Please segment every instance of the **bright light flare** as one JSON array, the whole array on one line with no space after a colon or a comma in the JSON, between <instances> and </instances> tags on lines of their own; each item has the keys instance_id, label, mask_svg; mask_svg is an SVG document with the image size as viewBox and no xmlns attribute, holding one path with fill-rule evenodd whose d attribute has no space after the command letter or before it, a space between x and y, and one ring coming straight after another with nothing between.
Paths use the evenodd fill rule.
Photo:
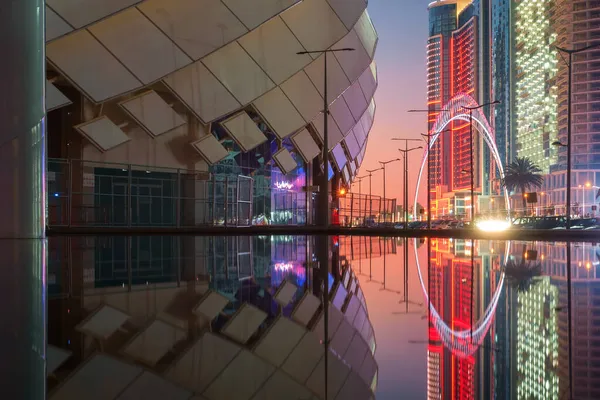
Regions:
<instances>
[{"instance_id":1,"label":"bright light flare","mask_svg":"<svg viewBox=\"0 0 600 400\"><path fill-rule=\"evenodd\" d=\"M511 225L509 221L503 220L483 220L476 223L477 228L483 231L488 232L500 232L509 229Z\"/></svg>"}]
</instances>

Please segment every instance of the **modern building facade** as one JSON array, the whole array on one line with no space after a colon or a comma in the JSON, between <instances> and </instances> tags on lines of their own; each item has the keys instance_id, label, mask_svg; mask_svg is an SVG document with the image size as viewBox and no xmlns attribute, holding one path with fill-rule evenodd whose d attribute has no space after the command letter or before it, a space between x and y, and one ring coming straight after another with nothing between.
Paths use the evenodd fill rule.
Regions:
<instances>
[{"instance_id":1,"label":"modern building facade","mask_svg":"<svg viewBox=\"0 0 600 400\"><path fill-rule=\"evenodd\" d=\"M341 3L323 0L266 1L259 6L241 1L148 0L115 2L108 5L70 4L48 1L46 32L48 135L50 205L50 224L71 225L91 224L102 225L172 226L212 224L247 225L255 223L302 224L314 220L311 191L323 170L318 158L323 145L323 56L297 55L298 51L344 47L354 48L353 52L330 54L328 61L329 144L331 165L327 167L333 186L349 185L361 165L375 110L373 95L378 82L373 58L378 38L362 0Z\"/></svg>"}]
</instances>

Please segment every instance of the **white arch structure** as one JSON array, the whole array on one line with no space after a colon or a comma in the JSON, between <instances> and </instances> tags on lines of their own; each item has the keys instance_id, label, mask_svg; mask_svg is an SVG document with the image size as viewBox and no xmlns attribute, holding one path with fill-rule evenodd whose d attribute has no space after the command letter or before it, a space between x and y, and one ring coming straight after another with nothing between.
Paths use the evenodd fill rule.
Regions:
<instances>
[{"instance_id":1,"label":"white arch structure","mask_svg":"<svg viewBox=\"0 0 600 400\"><path fill-rule=\"evenodd\" d=\"M491 300L482 317L469 330L453 330L443 319L432 304L430 308L430 317L436 330L439 334L444 345L456 355L463 358L472 355L481 345L491 326L496 309L505 281L505 275L502 271L498 285ZM429 295L422 276L420 263L417 251L417 243L414 239L414 250L419 280L425 297L425 301L429 304ZM507 261L510 252L511 241L506 243L503 263Z\"/></svg>"},{"instance_id":2,"label":"white arch structure","mask_svg":"<svg viewBox=\"0 0 600 400\"><path fill-rule=\"evenodd\" d=\"M465 107L478 107L477 101L467 94L463 93L456 94L443 108L445 110L439 114L429 134L432 135L429 146L424 152L419 171L416 187L413 208L413 218L417 218L417 209L418 189L420 185L424 168L427 162L430 150L438 139L442 131L453 121L459 120L469 122L471 117ZM502 163L495 141L495 134L481 109L474 109L472 113L474 126L482 135L492 154L500 172L501 178L504 178L504 171ZM504 189L505 202L507 209L507 214L511 213L508 190Z\"/></svg>"}]
</instances>

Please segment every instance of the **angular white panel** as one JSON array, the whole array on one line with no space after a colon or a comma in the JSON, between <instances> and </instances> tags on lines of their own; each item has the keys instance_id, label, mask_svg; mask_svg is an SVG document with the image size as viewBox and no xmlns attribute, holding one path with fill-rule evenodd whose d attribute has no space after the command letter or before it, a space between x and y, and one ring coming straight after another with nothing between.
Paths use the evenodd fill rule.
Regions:
<instances>
[{"instance_id":1,"label":"angular white panel","mask_svg":"<svg viewBox=\"0 0 600 400\"><path fill-rule=\"evenodd\" d=\"M356 122L345 101L343 96L336 99L330 106L329 110L334 119L343 135L346 135L348 131L350 131Z\"/></svg>"},{"instance_id":2,"label":"angular white panel","mask_svg":"<svg viewBox=\"0 0 600 400\"><path fill-rule=\"evenodd\" d=\"M338 329L331 342L331 346L336 353L344 355L346 351L350 344L354 335L355 335L355 330L351 324L346 321L348 320L343 320Z\"/></svg>"},{"instance_id":3,"label":"angular white panel","mask_svg":"<svg viewBox=\"0 0 600 400\"><path fill-rule=\"evenodd\" d=\"M343 308L348 293L344 287L341 283L338 283L335 290L333 297L333 301L332 302L334 306L340 310L342 310L342 306Z\"/></svg>"},{"instance_id":4,"label":"angular white panel","mask_svg":"<svg viewBox=\"0 0 600 400\"><path fill-rule=\"evenodd\" d=\"M212 333L205 333L192 347L187 350L181 358L177 360L165 374L166 378L181 386L198 393L202 393L205 389L215 378L233 359L242 348Z\"/></svg>"},{"instance_id":5,"label":"angular white panel","mask_svg":"<svg viewBox=\"0 0 600 400\"><path fill-rule=\"evenodd\" d=\"M247 350L242 350L237 356L215 380L207 389L203 394L206 397L210 400L247 400L258 390L274 371L274 367L256 356Z\"/></svg>"},{"instance_id":6,"label":"angular white panel","mask_svg":"<svg viewBox=\"0 0 600 400\"><path fill-rule=\"evenodd\" d=\"M106 116L103 116L74 127L102 152L107 151L113 148L129 141L130 139L125 133Z\"/></svg>"},{"instance_id":7,"label":"angular white panel","mask_svg":"<svg viewBox=\"0 0 600 400\"><path fill-rule=\"evenodd\" d=\"M350 174L348 167L348 165L345 165L342 171L344 182L348 185L350 185L352 181L352 177Z\"/></svg>"},{"instance_id":8,"label":"angular white panel","mask_svg":"<svg viewBox=\"0 0 600 400\"><path fill-rule=\"evenodd\" d=\"M321 151L318 144L314 140L308 130L304 129L291 137L291 140L295 147L306 162L312 162L313 159L320 154Z\"/></svg>"},{"instance_id":9,"label":"angular white panel","mask_svg":"<svg viewBox=\"0 0 600 400\"><path fill-rule=\"evenodd\" d=\"M180 341L187 337L187 332L179 328L160 320L154 320L149 326L137 335L124 347L123 352L133 358L146 364L153 366L170 350Z\"/></svg>"},{"instance_id":10,"label":"angular white panel","mask_svg":"<svg viewBox=\"0 0 600 400\"><path fill-rule=\"evenodd\" d=\"M240 104L201 62L196 62L166 77L163 81L182 102L204 122L208 122L227 114L240 107Z\"/></svg>"},{"instance_id":11,"label":"angular white panel","mask_svg":"<svg viewBox=\"0 0 600 400\"><path fill-rule=\"evenodd\" d=\"M263 336L260 340L254 351L259 356L268 361L272 364L280 367L296 346L306 332L305 328L290 320L285 317L279 317L276 321Z\"/></svg>"},{"instance_id":12,"label":"angular white panel","mask_svg":"<svg viewBox=\"0 0 600 400\"><path fill-rule=\"evenodd\" d=\"M329 144L328 149L330 151L342 140L343 136L333 118L330 113L328 117L328 140ZM324 121L322 114L313 119L313 123L322 142L324 139Z\"/></svg>"},{"instance_id":13,"label":"angular white panel","mask_svg":"<svg viewBox=\"0 0 600 400\"><path fill-rule=\"evenodd\" d=\"M343 313L331 304L330 304L328 312L329 314L329 326L328 333L330 337L328 338L330 339L334 336L340 324L344 318ZM324 339L324 312L321 312L321 314L316 325L313 327L312 331L318 336L321 341Z\"/></svg>"},{"instance_id":14,"label":"angular white panel","mask_svg":"<svg viewBox=\"0 0 600 400\"><path fill-rule=\"evenodd\" d=\"M246 343L254 334L267 317L267 314L263 311L245 302L241 307L224 326L221 331L223 334L241 343Z\"/></svg>"},{"instance_id":15,"label":"angular white panel","mask_svg":"<svg viewBox=\"0 0 600 400\"><path fill-rule=\"evenodd\" d=\"M342 278L342 280L344 287L347 287L351 276L350 268L346 268L343 273Z\"/></svg>"},{"instance_id":16,"label":"angular white panel","mask_svg":"<svg viewBox=\"0 0 600 400\"><path fill-rule=\"evenodd\" d=\"M252 30L270 18L277 15L294 4L298 3L302 0L254 0L250 2L247 0L222 0L233 13L243 22L245 26Z\"/></svg>"},{"instance_id":17,"label":"angular white panel","mask_svg":"<svg viewBox=\"0 0 600 400\"><path fill-rule=\"evenodd\" d=\"M176 112L154 91L149 91L120 103L119 104L139 125L143 127L150 136L155 137L183 125L187 122Z\"/></svg>"},{"instance_id":18,"label":"angular white panel","mask_svg":"<svg viewBox=\"0 0 600 400\"><path fill-rule=\"evenodd\" d=\"M50 375L72 355L72 352L56 347L48 344L46 354L46 372L48 376Z\"/></svg>"},{"instance_id":19,"label":"angular white panel","mask_svg":"<svg viewBox=\"0 0 600 400\"><path fill-rule=\"evenodd\" d=\"M63 107L72 103L70 99L69 99L57 88L53 84L46 80L46 111L48 112L53 110L59 108Z\"/></svg>"},{"instance_id":20,"label":"angular white panel","mask_svg":"<svg viewBox=\"0 0 600 400\"><path fill-rule=\"evenodd\" d=\"M296 161L294 159L288 150L283 148L276 152L273 156L273 158L279 168L284 175L286 175L296 169L297 165Z\"/></svg>"},{"instance_id":21,"label":"angular white panel","mask_svg":"<svg viewBox=\"0 0 600 400\"><path fill-rule=\"evenodd\" d=\"M50 395L50 400L68 400L75 399L100 400L113 399L120 393L143 372L142 368L130 365L102 354L98 354L93 357L80 368Z\"/></svg>"},{"instance_id":22,"label":"angular white panel","mask_svg":"<svg viewBox=\"0 0 600 400\"><path fill-rule=\"evenodd\" d=\"M360 17L363 12L366 8L367 4L367 0L328 0L329 4L330 4L334 11L345 25L347 29L352 29L352 28Z\"/></svg>"},{"instance_id":23,"label":"angular white panel","mask_svg":"<svg viewBox=\"0 0 600 400\"><path fill-rule=\"evenodd\" d=\"M275 400L288 399L292 400L309 399L313 399L311 392L309 391L303 386L293 380L287 375L278 370L277 370L251 400ZM349 399L353 397L348 397Z\"/></svg>"},{"instance_id":24,"label":"angular white panel","mask_svg":"<svg viewBox=\"0 0 600 400\"><path fill-rule=\"evenodd\" d=\"M305 50L300 43L280 17L276 17L267 22L238 40L241 45L270 77L275 82L279 84L299 71L311 62L312 58L308 54L300 55L296 53Z\"/></svg>"},{"instance_id":25,"label":"angular white panel","mask_svg":"<svg viewBox=\"0 0 600 400\"><path fill-rule=\"evenodd\" d=\"M221 125L226 129L229 134L236 142L244 152L249 151L268 140L267 138L258 127L256 123L252 120L246 112L242 112L222 122Z\"/></svg>"},{"instance_id":26,"label":"angular white panel","mask_svg":"<svg viewBox=\"0 0 600 400\"><path fill-rule=\"evenodd\" d=\"M285 361L281 368L299 382L304 383L308 378L315 367L324 354L324 347L320 342L318 337L314 334L308 331L302 338L291 354Z\"/></svg>"},{"instance_id":27,"label":"angular white panel","mask_svg":"<svg viewBox=\"0 0 600 400\"><path fill-rule=\"evenodd\" d=\"M143 0L104 0L100 1L96 0L46 0L46 4L48 5L66 21L76 28L80 28L84 26L108 16L142 1Z\"/></svg>"},{"instance_id":28,"label":"angular white panel","mask_svg":"<svg viewBox=\"0 0 600 400\"><path fill-rule=\"evenodd\" d=\"M377 34L370 18L368 11L365 10L358 21L354 28L356 31L362 43L364 48L372 59L374 55L375 49L377 42Z\"/></svg>"},{"instance_id":29,"label":"angular white panel","mask_svg":"<svg viewBox=\"0 0 600 400\"><path fill-rule=\"evenodd\" d=\"M328 83L328 99L330 104L345 90L351 85L345 73L338 62L336 56L329 54L327 57ZM322 97L324 94L324 55L322 55L305 68L307 74Z\"/></svg>"},{"instance_id":30,"label":"angular white panel","mask_svg":"<svg viewBox=\"0 0 600 400\"><path fill-rule=\"evenodd\" d=\"M345 35L348 31L329 5L326 0L304 0L303 2L281 14L281 16L306 49L325 49L330 47Z\"/></svg>"},{"instance_id":31,"label":"angular white panel","mask_svg":"<svg viewBox=\"0 0 600 400\"><path fill-rule=\"evenodd\" d=\"M129 386L116 400L138 400L142 399L149 400L160 400L164 399L175 400L187 400L191 397L192 393L169 382L163 378L146 371Z\"/></svg>"},{"instance_id":32,"label":"angular white panel","mask_svg":"<svg viewBox=\"0 0 600 400\"><path fill-rule=\"evenodd\" d=\"M337 43L334 47L341 48L354 48L354 51L347 51L334 53L337 59L349 80L353 82L358 79L363 72L367 69L371 62L371 59L363 47L358 36L354 30L351 30L348 34Z\"/></svg>"},{"instance_id":33,"label":"angular white panel","mask_svg":"<svg viewBox=\"0 0 600 400\"><path fill-rule=\"evenodd\" d=\"M366 312L365 312L364 308L361 307L358 312L353 322L354 327L359 331L361 330L364 323L367 318Z\"/></svg>"},{"instance_id":34,"label":"angular white panel","mask_svg":"<svg viewBox=\"0 0 600 400\"><path fill-rule=\"evenodd\" d=\"M228 151L219 143L216 137L211 134L208 134L202 138L190 144L194 147L194 148L205 160L208 164L212 165L220 161L229 155Z\"/></svg>"},{"instance_id":35,"label":"angular white panel","mask_svg":"<svg viewBox=\"0 0 600 400\"><path fill-rule=\"evenodd\" d=\"M324 109L323 98L307 75L303 70L296 74L281 85L282 89L286 95L292 102L296 108L304 118L306 122L310 122L318 113Z\"/></svg>"},{"instance_id":36,"label":"angular white panel","mask_svg":"<svg viewBox=\"0 0 600 400\"><path fill-rule=\"evenodd\" d=\"M305 121L288 98L285 95L279 87L277 87L255 100L253 104L261 115L271 127L275 135L282 139L299 129L305 125Z\"/></svg>"},{"instance_id":37,"label":"angular white panel","mask_svg":"<svg viewBox=\"0 0 600 400\"><path fill-rule=\"evenodd\" d=\"M242 104L247 104L272 89L275 85L250 56L244 50L237 41L218 50L204 58L202 62L217 78L236 98Z\"/></svg>"},{"instance_id":38,"label":"angular white panel","mask_svg":"<svg viewBox=\"0 0 600 400\"><path fill-rule=\"evenodd\" d=\"M298 289L298 287L286 280L284 280L277 290L274 296L274 300L280 305L284 307L288 305L293 299Z\"/></svg>"},{"instance_id":39,"label":"angular white panel","mask_svg":"<svg viewBox=\"0 0 600 400\"><path fill-rule=\"evenodd\" d=\"M58 15L51 9L46 5L45 10L46 23L45 30L46 36L45 40L47 42L70 32L74 29L67 23Z\"/></svg>"},{"instance_id":40,"label":"angular white panel","mask_svg":"<svg viewBox=\"0 0 600 400\"><path fill-rule=\"evenodd\" d=\"M345 165L346 165L347 161L345 153L341 144L337 144L332 151L334 161L338 170L341 172Z\"/></svg>"},{"instance_id":41,"label":"angular white panel","mask_svg":"<svg viewBox=\"0 0 600 400\"><path fill-rule=\"evenodd\" d=\"M51 42L46 47L46 57L53 64L69 79L94 101L99 102L133 90L141 86L140 82L99 42L86 30L81 30Z\"/></svg>"},{"instance_id":42,"label":"angular white panel","mask_svg":"<svg viewBox=\"0 0 600 400\"><path fill-rule=\"evenodd\" d=\"M375 63L373 62L370 67L363 72L359 78L359 82L364 94L366 99L371 99L373 96L377 87Z\"/></svg>"},{"instance_id":43,"label":"angular white panel","mask_svg":"<svg viewBox=\"0 0 600 400\"><path fill-rule=\"evenodd\" d=\"M191 59L185 54L162 32L136 8L132 8L90 26L88 30L142 82L148 84L161 78L170 73L191 63Z\"/></svg>"},{"instance_id":44,"label":"angular white panel","mask_svg":"<svg viewBox=\"0 0 600 400\"><path fill-rule=\"evenodd\" d=\"M218 49L247 32L245 27L221 1L209 0L146 0L137 7L180 47L192 59L197 60Z\"/></svg>"},{"instance_id":45,"label":"angular white panel","mask_svg":"<svg viewBox=\"0 0 600 400\"><path fill-rule=\"evenodd\" d=\"M364 130L362 123L357 123L357 125L353 128L353 132L359 146L361 149L364 144L366 140L367 136Z\"/></svg>"},{"instance_id":46,"label":"angular white panel","mask_svg":"<svg viewBox=\"0 0 600 400\"><path fill-rule=\"evenodd\" d=\"M314 316L321 303L319 299L310 293L307 292L298 303L292 313L291 318L303 326L307 326L308 324Z\"/></svg>"},{"instance_id":47,"label":"angular white panel","mask_svg":"<svg viewBox=\"0 0 600 400\"><path fill-rule=\"evenodd\" d=\"M365 341L360 334L356 334L351 342L349 347L344 355L344 359L353 369L358 370L362 364L366 355L367 355L368 349Z\"/></svg>"},{"instance_id":48,"label":"angular white panel","mask_svg":"<svg viewBox=\"0 0 600 400\"><path fill-rule=\"evenodd\" d=\"M348 322L351 323L353 322L356 316L356 315L361 307L361 303L360 299L356 296L352 295L344 314Z\"/></svg>"},{"instance_id":49,"label":"angular white panel","mask_svg":"<svg viewBox=\"0 0 600 400\"><path fill-rule=\"evenodd\" d=\"M369 399L374 398L370 388L368 384L364 382L356 372L351 371L342 388L338 394L335 400L356 399Z\"/></svg>"},{"instance_id":50,"label":"angular white panel","mask_svg":"<svg viewBox=\"0 0 600 400\"><path fill-rule=\"evenodd\" d=\"M335 354L330 353L327 359L327 373L328 382L327 389L327 398L334 399L344 384L350 372L350 368L340 359ZM306 386L322 398L326 398L325 387L325 358L323 357L311 375L306 383Z\"/></svg>"},{"instance_id":51,"label":"angular white panel","mask_svg":"<svg viewBox=\"0 0 600 400\"><path fill-rule=\"evenodd\" d=\"M370 385L374 377L377 370L377 366L375 361L373 357L368 353L358 371L360 376L364 382Z\"/></svg>"},{"instance_id":52,"label":"angular white panel","mask_svg":"<svg viewBox=\"0 0 600 400\"><path fill-rule=\"evenodd\" d=\"M204 317L211 321L218 316L221 311L226 307L229 302L228 298L213 290L209 290L200 301L198 305L193 309L194 314Z\"/></svg>"},{"instance_id":53,"label":"angular white panel","mask_svg":"<svg viewBox=\"0 0 600 400\"><path fill-rule=\"evenodd\" d=\"M368 106L368 104L358 80L344 92L343 96L354 118L358 121Z\"/></svg>"},{"instance_id":54,"label":"angular white panel","mask_svg":"<svg viewBox=\"0 0 600 400\"><path fill-rule=\"evenodd\" d=\"M345 136L344 141L352 159L356 158L360 152L360 148L357 140L353 132L354 131L350 131L346 137Z\"/></svg>"}]
</instances>

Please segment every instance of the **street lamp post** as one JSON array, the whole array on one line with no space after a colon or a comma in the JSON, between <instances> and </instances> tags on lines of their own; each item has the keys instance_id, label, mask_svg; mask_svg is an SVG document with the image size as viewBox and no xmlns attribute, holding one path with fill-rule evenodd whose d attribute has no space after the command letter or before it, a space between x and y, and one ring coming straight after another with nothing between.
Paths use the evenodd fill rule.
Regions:
<instances>
[{"instance_id":1,"label":"street lamp post","mask_svg":"<svg viewBox=\"0 0 600 400\"><path fill-rule=\"evenodd\" d=\"M367 170L369 178L369 217L373 216L372 215L372 173L383 169L382 167L372 170Z\"/></svg>"},{"instance_id":2,"label":"street lamp post","mask_svg":"<svg viewBox=\"0 0 600 400\"><path fill-rule=\"evenodd\" d=\"M385 210L386 212L386 199L387 201L386 194L386 165L393 162L400 161L401 161L400 158L396 158L398 159L395 159L383 162L380 161L381 167L383 171L383 191L384 211L384 223L388 221L387 220L385 216L386 215Z\"/></svg>"},{"instance_id":3,"label":"street lamp post","mask_svg":"<svg viewBox=\"0 0 600 400\"><path fill-rule=\"evenodd\" d=\"M561 146L567 148L567 158L566 197L566 229L570 229L571 215L571 150L571 139L572 117L571 113L572 107L572 67L573 55L579 53L595 48L600 47L600 43L599 43L578 49L567 49L556 46L555 47L560 53L562 58L562 53L568 54L568 61L563 59L567 65L568 69L567 119L567 140L566 145L559 141L556 141L551 144Z\"/></svg>"},{"instance_id":4,"label":"street lamp post","mask_svg":"<svg viewBox=\"0 0 600 400\"><path fill-rule=\"evenodd\" d=\"M300 51L295 54L302 55L322 54L324 57L324 82L323 95L324 104L323 115L324 119L323 138L323 149L322 153L323 171L323 175L319 190L320 194L319 197L320 225L328 228L330 215L329 210L328 185L329 187L328 170L329 155L328 142L328 117L329 113L328 88L327 54L330 53L350 51L354 51L354 48L331 48L333 49L328 49L312 51Z\"/></svg>"},{"instance_id":5,"label":"street lamp post","mask_svg":"<svg viewBox=\"0 0 600 400\"><path fill-rule=\"evenodd\" d=\"M469 117L470 133L469 131L470 139L470 167L471 171L470 175L470 185L471 207L471 224L474 225L474 206L475 202L474 191L474 170L473 149L474 145L473 138L473 111L491 105L499 104L501 102L495 99L495 101L476 106L470 106L472 107L465 106L461 108L469 111Z\"/></svg>"},{"instance_id":6,"label":"street lamp post","mask_svg":"<svg viewBox=\"0 0 600 400\"><path fill-rule=\"evenodd\" d=\"M403 195L404 211L404 229L408 229L408 153L418 149L422 149L422 146L412 148L408 149L408 142L420 142L420 139L400 138L392 138L392 140L397 141L404 141L405 145L405 149L398 149L404 156L404 191Z\"/></svg>"},{"instance_id":7,"label":"street lamp post","mask_svg":"<svg viewBox=\"0 0 600 400\"><path fill-rule=\"evenodd\" d=\"M428 140L427 141L428 150L427 163L427 219L428 229L431 229L431 174L430 139L433 135L432 134L422 135L427 136ZM413 109L408 111L409 113L413 113L428 112L426 113L435 112L440 112L449 111L446 109ZM429 119L427 131L429 132ZM451 130L440 132L441 133L447 132Z\"/></svg>"}]
</instances>

